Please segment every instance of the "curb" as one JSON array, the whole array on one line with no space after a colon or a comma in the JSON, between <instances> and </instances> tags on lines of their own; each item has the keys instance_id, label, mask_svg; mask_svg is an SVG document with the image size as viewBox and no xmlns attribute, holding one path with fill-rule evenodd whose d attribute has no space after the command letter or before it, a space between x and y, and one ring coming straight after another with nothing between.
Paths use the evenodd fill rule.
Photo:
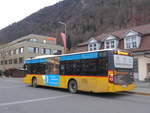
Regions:
<instances>
[{"instance_id":1,"label":"curb","mask_svg":"<svg viewBox=\"0 0 150 113\"><path fill-rule=\"evenodd\" d=\"M128 92L126 93L133 94L134 94L146 96L150 96L150 93L140 92L136 92L132 91L134 92Z\"/></svg>"}]
</instances>

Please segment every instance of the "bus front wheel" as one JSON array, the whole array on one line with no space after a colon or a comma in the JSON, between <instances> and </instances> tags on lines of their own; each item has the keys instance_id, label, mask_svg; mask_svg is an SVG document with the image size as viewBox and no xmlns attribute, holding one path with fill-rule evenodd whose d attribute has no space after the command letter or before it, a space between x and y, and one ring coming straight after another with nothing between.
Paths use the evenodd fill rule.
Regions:
<instances>
[{"instance_id":1,"label":"bus front wheel","mask_svg":"<svg viewBox=\"0 0 150 113\"><path fill-rule=\"evenodd\" d=\"M37 86L37 79L34 77L32 80L32 87L36 88Z\"/></svg>"},{"instance_id":2,"label":"bus front wheel","mask_svg":"<svg viewBox=\"0 0 150 113\"><path fill-rule=\"evenodd\" d=\"M77 93L77 82L74 80L70 80L68 86L69 92L73 94Z\"/></svg>"}]
</instances>

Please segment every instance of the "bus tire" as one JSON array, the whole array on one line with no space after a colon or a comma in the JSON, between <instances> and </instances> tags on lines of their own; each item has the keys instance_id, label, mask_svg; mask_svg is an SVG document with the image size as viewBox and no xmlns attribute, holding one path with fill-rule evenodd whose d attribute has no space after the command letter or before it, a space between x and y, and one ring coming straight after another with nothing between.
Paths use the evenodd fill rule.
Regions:
<instances>
[{"instance_id":1,"label":"bus tire","mask_svg":"<svg viewBox=\"0 0 150 113\"><path fill-rule=\"evenodd\" d=\"M78 90L77 86L77 82L74 80L70 80L68 84L68 88L70 93L74 94L77 93L77 88Z\"/></svg>"},{"instance_id":2,"label":"bus tire","mask_svg":"<svg viewBox=\"0 0 150 113\"><path fill-rule=\"evenodd\" d=\"M37 78L33 77L32 80L32 87L37 88Z\"/></svg>"}]
</instances>

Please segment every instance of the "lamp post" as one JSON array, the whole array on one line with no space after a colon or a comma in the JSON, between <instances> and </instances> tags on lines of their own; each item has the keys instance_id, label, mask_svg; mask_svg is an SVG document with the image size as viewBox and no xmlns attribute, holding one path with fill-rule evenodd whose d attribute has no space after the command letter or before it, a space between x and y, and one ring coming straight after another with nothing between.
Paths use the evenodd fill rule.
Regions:
<instances>
[{"instance_id":1,"label":"lamp post","mask_svg":"<svg viewBox=\"0 0 150 113\"><path fill-rule=\"evenodd\" d=\"M67 37L67 26L66 23L65 23L61 21L58 22L60 24L64 25L65 28L65 37ZM64 53L66 53L67 52L67 47L65 48L65 45L64 45ZM65 40L67 40L66 38ZM65 42L64 42L65 43ZM67 43L67 42L66 42ZM66 46L67 46L67 45Z\"/></svg>"},{"instance_id":2,"label":"lamp post","mask_svg":"<svg viewBox=\"0 0 150 113\"><path fill-rule=\"evenodd\" d=\"M67 37L67 27L66 23L65 23L61 21L60 21L57 23L64 25L65 27L65 34Z\"/></svg>"}]
</instances>

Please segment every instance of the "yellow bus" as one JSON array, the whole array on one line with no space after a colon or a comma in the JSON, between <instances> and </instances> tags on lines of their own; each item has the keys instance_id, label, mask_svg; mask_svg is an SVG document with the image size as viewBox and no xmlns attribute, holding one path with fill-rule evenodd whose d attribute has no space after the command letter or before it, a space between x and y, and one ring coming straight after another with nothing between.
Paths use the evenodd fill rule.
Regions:
<instances>
[{"instance_id":1,"label":"yellow bus","mask_svg":"<svg viewBox=\"0 0 150 113\"><path fill-rule=\"evenodd\" d=\"M25 60L25 64L24 67L27 73L23 80L25 84L28 84L34 86L32 87L42 86L46 86L69 89L68 90L72 93L76 93L78 91L83 91L99 93L102 92L116 92L129 91L134 89L135 87L133 73L133 57L129 54L131 53L121 50L97 50L99 51L84 52L68 54L60 55L51 55L39 56L32 59L29 59Z\"/></svg>"}]
</instances>

